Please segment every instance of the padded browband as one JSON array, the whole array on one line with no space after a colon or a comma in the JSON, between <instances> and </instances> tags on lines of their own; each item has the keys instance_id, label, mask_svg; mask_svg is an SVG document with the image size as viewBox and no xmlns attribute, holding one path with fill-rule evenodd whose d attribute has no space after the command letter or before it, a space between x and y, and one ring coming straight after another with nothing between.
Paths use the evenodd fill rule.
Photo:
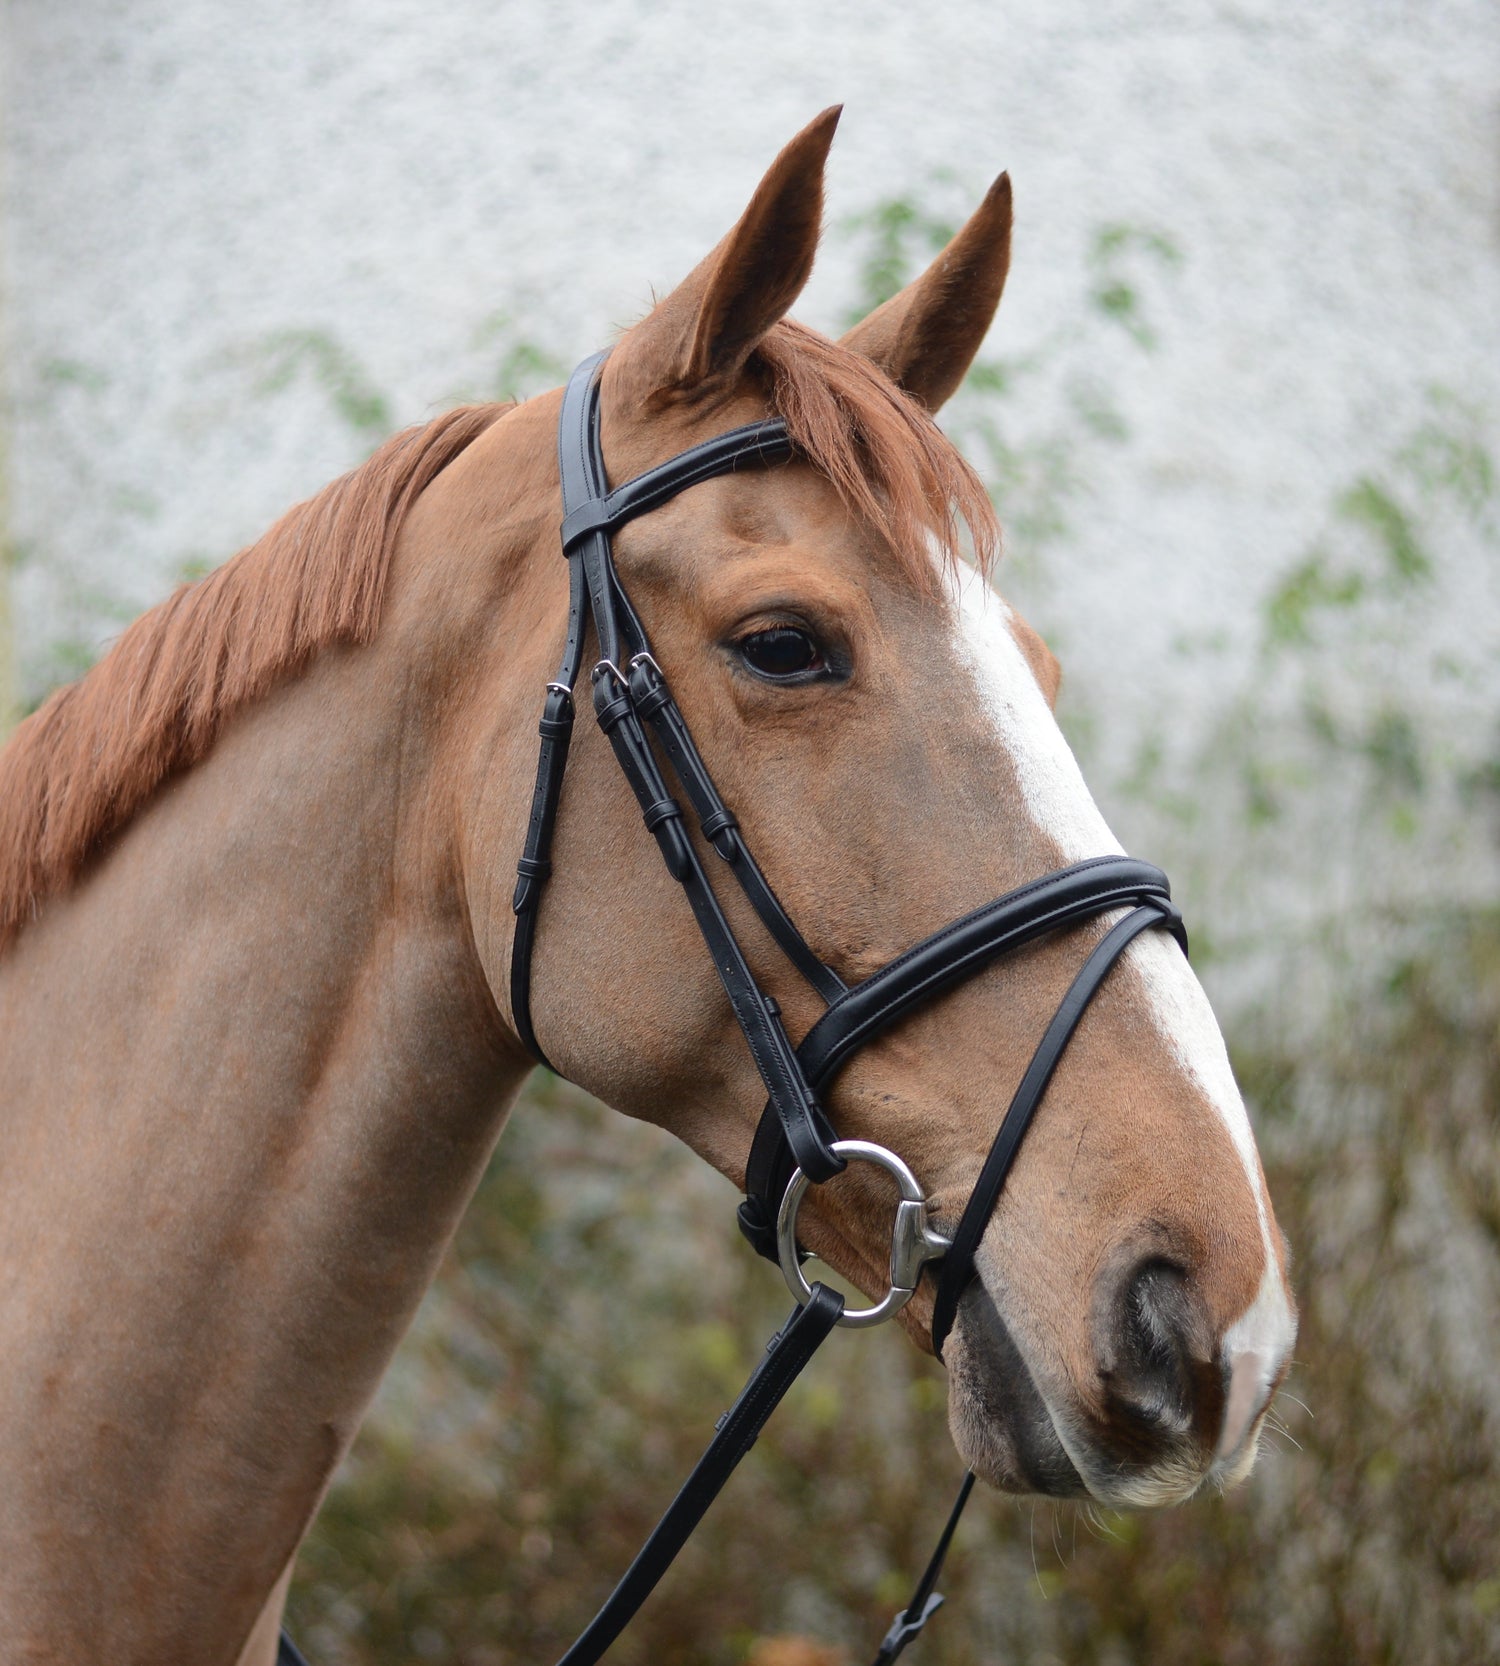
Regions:
<instances>
[{"instance_id":1,"label":"padded browband","mask_svg":"<svg viewBox=\"0 0 1500 1666\"><path fill-rule=\"evenodd\" d=\"M764 466L790 459L794 451L784 420L770 419L734 429L698 445L610 491L607 495L580 503L563 518L561 532L563 552L568 555L586 536L612 533L632 519L656 509L687 488L735 470L742 463Z\"/></svg>"}]
</instances>

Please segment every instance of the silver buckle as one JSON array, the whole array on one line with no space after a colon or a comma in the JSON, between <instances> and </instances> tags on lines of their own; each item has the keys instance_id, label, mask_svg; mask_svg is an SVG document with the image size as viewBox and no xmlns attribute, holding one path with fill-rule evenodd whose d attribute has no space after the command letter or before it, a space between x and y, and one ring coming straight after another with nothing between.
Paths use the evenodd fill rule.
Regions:
<instances>
[{"instance_id":1,"label":"silver buckle","mask_svg":"<svg viewBox=\"0 0 1500 1666\"><path fill-rule=\"evenodd\" d=\"M830 1149L841 1158L872 1162L894 1176L901 1191L893 1232L890 1259L890 1290L878 1304L864 1309L846 1310L836 1323L853 1329L874 1326L896 1314L912 1298L925 1263L942 1257L951 1246L951 1240L932 1227L927 1218L928 1202L916 1177L901 1158L886 1148L861 1140L835 1141ZM812 1297L812 1288L799 1263L795 1231L798 1209L811 1182L799 1167L792 1176L779 1209L776 1228L779 1265L793 1296L804 1306Z\"/></svg>"},{"instance_id":2,"label":"silver buckle","mask_svg":"<svg viewBox=\"0 0 1500 1666\"><path fill-rule=\"evenodd\" d=\"M607 673L612 674L618 683L628 692L629 683L627 675L613 661L602 657L594 666L591 673L591 682L597 683L601 676Z\"/></svg>"}]
</instances>

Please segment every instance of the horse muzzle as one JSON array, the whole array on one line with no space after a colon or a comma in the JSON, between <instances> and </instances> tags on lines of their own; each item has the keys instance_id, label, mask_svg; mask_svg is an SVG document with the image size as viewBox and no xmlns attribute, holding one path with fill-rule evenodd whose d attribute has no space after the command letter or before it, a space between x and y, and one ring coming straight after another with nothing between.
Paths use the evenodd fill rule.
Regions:
<instances>
[{"instance_id":1,"label":"horse muzzle","mask_svg":"<svg viewBox=\"0 0 1500 1666\"><path fill-rule=\"evenodd\" d=\"M950 1416L955 1443L966 1462L990 1484L1015 1494L1087 1498L1111 1507L1160 1507L1183 1502L1209 1480L1231 1485L1248 1473L1282 1361L1267 1362L1216 1340L1207 1310L1185 1272L1157 1255L1106 1269L1095 1291L1087 1361L1071 1369L1030 1357L982 1280L968 1286L947 1355L950 1373Z\"/></svg>"}]
</instances>

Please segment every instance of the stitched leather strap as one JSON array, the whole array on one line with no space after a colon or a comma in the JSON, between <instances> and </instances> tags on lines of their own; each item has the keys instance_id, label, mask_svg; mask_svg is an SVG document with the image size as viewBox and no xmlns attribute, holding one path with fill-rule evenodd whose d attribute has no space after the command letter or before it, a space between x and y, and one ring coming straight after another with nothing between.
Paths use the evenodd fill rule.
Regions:
<instances>
[{"instance_id":1,"label":"stitched leather strap","mask_svg":"<svg viewBox=\"0 0 1500 1666\"><path fill-rule=\"evenodd\" d=\"M550 852L573 725L574 703L570 687L562 681L549 685L538 729L541 740L534 792L523 853L517 863L517 880L512 901L516 922L511 961L511 1002L518 1035L525 1047L544 1064L548 1063L534 1032L529 1002L529 971L541 890L551 872Z\"/></svg>"},{"instance_id":2,"label":"stitched leather strap","mask_svg":"<svg viewBox=\"0 0 1500 1666\"><path fill-rule=\"evenodd\" d=\"M705 837L726 862L753 908L790 961L827 1003L836 1002L847 990L841 978L815 955L767 882L709 774L660 669L647 653L633 661L629 676L636 710L648 721L697 815Z\"/></svg>"},{"instance_id":3,"label":"stitched leather strap","mask_svg":"<svg viewBox=\"0 0 1500 1666\"><path fill-rule=\"evenodd\" d=\"M844 1309L844 1297L820 1284L814 1284L812 1300L797 1308L770 1344L732 1408L721 1417L712 1441L606 1603L559 1662L559 1666L594 1666L652 1592L760 1432L772 1412L836 1324Z\"/></svg>"},{"instance_id":4,"label":"stitched leather strap","mask_svg":"<svg viewBox=\"0 0 1500 1666\"><path fill-rule=\"evenodd\" d=\"M957 1227L939 1273L932 1330L933 1346L939 1358L956 1315L958 1300L974 1275L974 1256L1027 1129L1060 1060L1094 994L1130 943L1146 929L1172 926L1175 914L1170 905L1154 898L1116 923L1092 952L1074 980L1042 1038L1012 1098Z\"/></svg>"},{"instance_id":5,"label":"stitched leather strap","mask_svg":"<svg viewBox=\"0 0 1500 1666\"><path fill-rule=\"evenodd\" d=\"M1159 911L1155 922L1170 928L1186 948L1186 937L1164 873L1153 865L1120 856L1106 856L1075 864L1015 890L940 929L838 998L798 1046L797 1055L812 1090L821 1093L854 1052L915 1009L1000 957L1048 933L1125 904L1151 902ZM775 1261L775 1216L796 1163L768 1106L757 1128L747 1165L745 1201L739 1211L740 1229L759 1254Z\"/></svg>"},{"instance_id":6,"label":"stitched leather strap","mask_svg":"<svg viewBox=\"0 0 1500 1666\"><path fill-rule=\"evenodd\" d=\"M510 989L513 1021L523 1046L544 1066L552 1068L535 1034L530 1001L531 968L538 911L551 866L550 852L571 737L574 708L573 694L581 666L588 615L588 593L582 561L571 560L568 613L562 657L555 680L548 685L539 727L541 741L536 778L512 904L516 922L511 954ZM565 398L564 420L559 424L559 462L562 469L565 434L578 441L589 414L575 409L582 396L571 382ZM579 368L593 378L606 356L601 352ZM568 466L587 466L586 446L576 451ZM575 408L568 409L568 396L572 396Z\"/></svg>"}]
</instances>

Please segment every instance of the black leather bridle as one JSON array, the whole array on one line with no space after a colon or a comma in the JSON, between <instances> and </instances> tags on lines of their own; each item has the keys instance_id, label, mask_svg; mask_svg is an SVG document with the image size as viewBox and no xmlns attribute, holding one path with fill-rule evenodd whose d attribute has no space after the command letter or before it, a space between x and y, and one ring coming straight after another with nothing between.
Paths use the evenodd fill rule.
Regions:
<instances>
[{"instance_id":1,"label":"black leather bridle","mask_svg":"<svg viewBox=\"0 0 1500 1666\"><path fill-rule=\"evenodd\" d=\"M683 888L768 1094L749 1157L739 1227L759 1253L779 1263L798 1301L700 1461L612 1595L559 1666L588 1666L599 1659L648 1596L791 1384L835 1325L878 1324L909 1300L926 1265L939 1262L932 1339L939 1357L974 1269L974 1256L1031 1118L1088 1003L1131 941L1148 928L1166 928L1187 948L1182 920L1160 869L1122 856L1104 856L1054 871L953 921L852 987L815 955L767 882L704 764L613 562L611 534L696 484L733 471L784 463L795 454L785 422L771 419L723 433L612 489L607 484L600 423L600 352L577 367L565 390L557 439L563 503L562 544L570 572L569 613L561 666L545 692L536 783L513 899L516 922L509 982L514 1023L523 1045L545 1065L530 1013L531 960L574 717L574 698L591 620L599 654L591 676L594 710L672 876ZM1047 1027L1008 1108L951 1239L932 1228L921 1185L901 1158L877 1144L840 1140L818 1098L856 1051L913 1011L1002 956L1047 934L1121 908L1127 910L1091 951ZM894 1175L900 1188L888 1295L872 1308L846 1313L842 1295L805 1279L795 1233L797 1209L807 1188L842 1172L851 1160L871 1161ZM715 894L662 768L663 758L690 805L704 839L724 862L787 959L828 1005L795 1049L774 1000L759 986ZM936 1551L913 1597L886 1635L875 1666L894 1661L942 1601L933 1585L974 1480L966 1475Z\"/></svg>"}]
</instances>

